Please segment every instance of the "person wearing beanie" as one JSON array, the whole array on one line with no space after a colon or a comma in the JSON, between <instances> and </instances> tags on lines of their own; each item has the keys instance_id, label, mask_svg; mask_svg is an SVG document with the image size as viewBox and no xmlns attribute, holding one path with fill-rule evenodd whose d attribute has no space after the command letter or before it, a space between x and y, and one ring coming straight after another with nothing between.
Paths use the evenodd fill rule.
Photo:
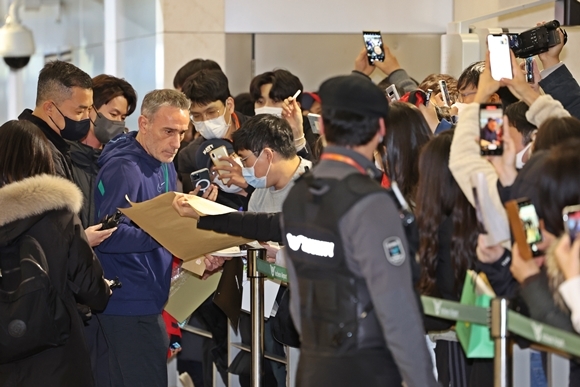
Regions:
<instances>
[{"instance_id":1,"label":"person wearing beanie","mask_svg":"<svg viewBox=\"0 0 580 387\"><path fill-rule=\"evenodd\" d=\"M437 386L425 340L421 314L411 277L411 262L413 258L408 252L408 244L395 202L376 180L382 175L374 164L373 154L388 129L388 103L383 92L366 77L355 74L328 79L319 88L322 107L322 132L328 144L321 156L319 164L296 181L283 206L282 215L283 238L288 256L286 260L291 290L290 307L294 323L301 336L301 351L297 375L297 386L395 386L405 382L408 387Z\"/></svg>"}]
</instances>

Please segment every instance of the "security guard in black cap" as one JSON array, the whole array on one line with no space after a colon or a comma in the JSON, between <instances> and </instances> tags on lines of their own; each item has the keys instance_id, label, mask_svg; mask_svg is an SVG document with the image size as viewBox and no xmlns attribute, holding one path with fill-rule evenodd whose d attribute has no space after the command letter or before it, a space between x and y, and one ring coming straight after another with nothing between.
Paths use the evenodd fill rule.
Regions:
<instances>
[{"instance_id":1,"label":"security guard in black cap","mask_svg":"<svg viewBox=\"0 0 580 387\"><path fill-rule=\"evenodd\" d=\"M330 79L323 83L319 91L322 102L323 133L328 144L315 168L297 181L283 206L283 232L289 258L287 262L290 280L292 317L301 335L301 350L297 380L297 386L400 386L403 379L408 387L424 387L437 386L432 370L432 364L426 345L421 315L412 285L410 260L405 235L396 206L388 194L375 180L380 174L373 164L373 154L385 133L388 104L383 92L367 78L354 74Z\"/></svg>"}]
</instances>

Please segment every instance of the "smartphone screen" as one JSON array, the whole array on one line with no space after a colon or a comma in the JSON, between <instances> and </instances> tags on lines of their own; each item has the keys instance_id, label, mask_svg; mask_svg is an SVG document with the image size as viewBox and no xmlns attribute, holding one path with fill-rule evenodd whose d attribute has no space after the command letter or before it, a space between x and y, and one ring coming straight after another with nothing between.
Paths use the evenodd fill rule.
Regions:
<instances>
[{"instance_id":1,"label":"smartphone screen","mask_svg":"<svg viewBox=\"0 0 580 387\"><path fill-rule=\"evenodd\" d=\"M190 178L194 189L198 186L200 186L200 190L197 195L201 197L210 186L211 184L211 179L209 171L207 168L204 168L199 170L195 171L190 174Z\"/></svg>"},{"instance_id":2,"label":"smartphone screen","mask_svg":"<svg viewBox=\"0 0 580 387\"><path fill-rule=\"evenodd\" d=\"M384 62L385 57L382 39L380 31L363 31L363 36L365 47L367 51L367 57L370 65L375 61L379 61Z\"/></svg>"},{"instance_id":3,"label":"smartphone screen","mask_svg":"<svg viewBox=\"0 0 580 387\"><path fill-rule=\"evenodd\" d=\"M490 60L491 74L493 78L498 81L504 78L509 79L513 79L510 52L509 40L507 35L503 34L501 35L488 35L487 39L488 47L490 54Z\"/></svg>"},{"instance_id":4,"label":"smartphone screen","mask_svg":"<svg viewBox=\"0 0 580 387\"><path fill-rule=\"evenodd\" d=\"M397 89L395 85L391 85L385 89L386 94L389 101L390 102L395 102L399 100L400 98L400 96Z\"/></svg>"},{"instance_id":5,"label":"smartphone screen","mask_svg":"<svg viewBox=\"0 0 580 387\"><path fill-rule=\"evenodd\" d=\"M509 33L505 35L508 37L509 44L509 48L513 51L519 48L520 43L519 34L513 33Z\"/></svg>"},{"instance_id":6,"label":"smartphone screen","mask_svg":"<svg viewBox=\"0 0 580 387\"><path fill-rule=\"evenodd\" d=\"M449 107L452 105L451 100L446 82L447 81L441 80L438 81L441 92L441 96L445 105L445 106Z\"/></svg>"},{"instance_id":7,"label":"smartphone screen","mask_svg":"<svg viewBox=\"0 0 580 387\"><path fill-rule=\"evenodd\" d=\"M577 234L580 233L580 205L573 206L568 206L564 208L563 213L564 226L566 231L569 235L572 243L574 241Z\"/></svg>"},{"instance_id":8,"label":"smartphone screen","mask_svg":"<svg viewBox=\"0 0 580 387\"><path fill-rule=\"evenodd\" d=\"M542 235L540 229L539 219L534 206L529 199L525 199L521 201L518 201L519 212L519 216L524 226L525 234L527 243L530 247L534 256L540 254L537 244L542 241Z\"/></svg>"},{"instance_id":9,"label":"smartphone screen","mask_svg":"<svg viewBox=\"0 0 580 387\"><path fill-rule=\"evenodd\" d=\"M309 113L308 113L307 117L309 121L312 131L315 134L320 134L320 121L321 117L319 114Z\"/></svg>"},{"instance_id":10,"label":"smartphone screen","mask_svg":"<svg viewBox=\"0 0 580 387\"><path fill-rule=\"evenodd\" d=\"M534 76L533 57L530 57L525 59L525 66L526 78L527 82L533 84L535 80L534 81Z\"/></svg>"},{"instance_id":11,"label":"smartphone screen","mask_svg":"<svg viewBox=\"0 0 580 387\"><path fill-rule=\"evenodd\" d=\"M481 155L499 155L503 154L503 110L500 104L482 104L480 107L480 112L479 116L480 120L480 147Z\"/></svg>"}]
</instances>

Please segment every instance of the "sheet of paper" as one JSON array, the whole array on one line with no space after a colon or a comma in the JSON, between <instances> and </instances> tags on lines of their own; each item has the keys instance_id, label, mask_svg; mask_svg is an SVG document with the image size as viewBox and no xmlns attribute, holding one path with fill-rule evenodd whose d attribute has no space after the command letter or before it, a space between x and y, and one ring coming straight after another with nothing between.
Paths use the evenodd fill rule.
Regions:
<instances>
[{"instance_id":1,"label":"sheet of paper","mask_svg":"<svg viewBox=\"0 0 580 387\"><path fill-rule=\"evenodd\" d=\"M212 274L208 279L204 280L194 274L190 273L186 270L184 270L177 286L172 286L168 301L165 306L165 310L179 322L183 321L193 313L216 289L221 277L221 273Z\"/></svg>"},{"instance_id":2,"label":"sheet of paper","mask_svg":"<svg viewBox=\"0 0 580 387\"><path fill-rule=\"evenodd\" d=\"M236 212L236 210L211 201L205 199L194 195L190 195L187 199L188 204L189 204L201 215L218 215L230 212Z\"/></svg>"},{"instance_id":3,"label":"sheet of paper","mask_svg":"<svg viewBox=\"0 0 580 387\"><path fill-rule=\"evenodd\" d=\"M271 316L274 306L277 294L281 283L267 279L264 282L264 318L268 318ZM243 284L242 301L242 310L249 312L251 307L250 296L251 293L250 288L250 282L246 280Z\"/></svg>"},{"instance_id":4,"label":"sheet of paper","mask_svg":"<svg viewBox=\"0 0 580 387\"><path fill-rule=\"evenodd\" d=\"M175 192L168 192L153 199L140 203L131 203L132 207L120 209L124 214L174 255L185 261L193 260L201 257L206 254L250 242L244 238L231 236L197 228L197 220L186 217L181 217L172 207L172 202L176 194ZM203 211L204 213L221 214L235 211L230 208L198 197L191 200L197 211Z\"/></svg>"},{"instance_id":5,"label":"sheet of paper","mask_svg":"<svg viewBox=\"0 0 580 387\"><path fill-rule=\"evenodd\" d=\"M205 264L205 259L204 257L200 257L186 262L183 262L182 267L183 268L201 277L203 274L205 270L206 265Z\"/></svg>"}]
</instances>

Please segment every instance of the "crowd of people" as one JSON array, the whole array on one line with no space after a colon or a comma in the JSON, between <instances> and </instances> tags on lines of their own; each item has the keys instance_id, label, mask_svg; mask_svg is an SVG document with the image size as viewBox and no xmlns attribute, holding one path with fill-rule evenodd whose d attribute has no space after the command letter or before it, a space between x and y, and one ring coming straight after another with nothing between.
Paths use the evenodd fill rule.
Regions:
<instances>
[{"instance_id":1,"label":"crowd of people","mask_svg":"<svg viewBox=\"0 0 580 387\"><path fill-rule=\"evenodd\" d=\"M241 386L250 384L248 364L241 355L230 366L227 361L227 316L210 298L193 314L189 322L211 332L213 338L201 341L178 329L177 321L163 310L168 299L172 274L182 261L118 210L172 191L180 192L168 210L197 220L197 228L240 236L261 242L268 261L287 268L290 282L276 296L279 311L266 322L265 347L270 352L284 356L284 344L300 347L297 386L436 386L469 387L493 385L493 359L467 358L454 333L455 321L423 316L420 294L459 302L468 270L484 273L496 295L510 299L511 307L524 315L566 331L580 333L580 239L564 224L563 210L580 204L580 87L560 58L563 42L536 57L534 83L530 83L512 53L512 79L493 80L489 57L466 68L457 80L448 74L431 74L419 83L406 72L386 46L384 61L368 61L365 47L355 59L353 73L328 79L314 92L306 92L298 76L280 68L253 77L247 93L231 96L227 75L213 59L192 59L176 73L173 89L152 90L141 99L137 128L125 128L125 118L137 110L138 96L127 80L104 74L93 77L68 62L48 62L39 73L35 106L0 127L0 285L3 337L14 341L30 333L36 318L59 330L47 341L16 349L3 344L14 356L0 355L0 386L167 386L167 359L177 356L179 372L187 372L197 386L212 386L214 365L223 380L227 372L238 374ZM496 241L483 229L481 212L491 214L499 228L509 229L505 202L527 197L540 217L536 257L527 260L510 237ZM36 310L26 283L41 283L51 309L47 315L17 315L15 309ZM237 210L223 215L201 216L187 202L192 194ZM265 362L265 385L286 386L286 369L277 362ZM206 276L226 268L234 259L205 255ZM488 207L478 206L472 180L474 175L484 175ZM503 110L503 119L486 118L482 128L480 106L493 103ZM502 146L502 154L481 156L480 140ZM580 386L580 364L570 359L570 386ZM207 168L212 183L204 186L191 177ZM394 84L401 100L389 103L384 90ZM241 339L249 341L249 320L240 316ZM215 168L211 152L224 146L227 154ZM439 80L447 81L451 106L442 99ZM376 86L369 77L378 68L388 76ZM321 114L313 128L308 113ZM28 263L33 262L40 274L31 276ZM533 382L546 385L544 371ZM516 338L517 344L525 348L529 343Z\"/></svg>"}]
</instances>

